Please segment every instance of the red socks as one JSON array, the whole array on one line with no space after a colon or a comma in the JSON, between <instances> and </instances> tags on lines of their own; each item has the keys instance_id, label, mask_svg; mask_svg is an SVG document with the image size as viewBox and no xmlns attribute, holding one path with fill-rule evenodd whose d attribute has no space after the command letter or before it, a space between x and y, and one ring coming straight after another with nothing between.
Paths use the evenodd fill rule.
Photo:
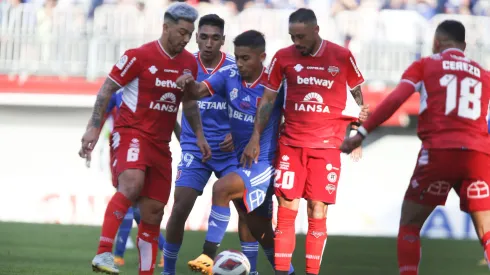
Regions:
<instances>
[{"instance_id":1,"label":"red socks","mask_svg":"<svg viewBox=\"0 0 490 275\"><path fill-rule=\"evenodd\" d=\"M399 231L397 244L398 260L399 271L400 275L418 275L418 270L421 257L420 230L420 228L415 226L400 226Z\"/></svg>"},{"instance_id":2,"label":"red socks","mask_svg":"<svg viewBox=\"0 0 490 275\"><path fill-rule=\"evenodd\" d=\"M107 206L104 218L97 254L100 254L106 252L112 252L113 245L115 237L119 227L123 220L125 216L127 211L132 204L133 203L120 192L116 192L111 199Z\"/></svg>"},{"instance_id":3,"label":"red socks","mask_svg":"<svg viewBox=\"0 0 490 275\"><path fill-rule=\"evenodd\" d=\"M290 267L292 254L295 248L296 235L295 234L295 222L297 211L291 210L287 208L279 206L278 208L277 221L277 226L275 232L275 236L274 240L275 250L274 258L275 264L275 269L278 271L289 271Z\"/></svg>"},{"instance_id":4,"label":"red socks","mask_svg":"<svg viewBox=\"0 0 490 275\"><path fill-rule=\"evenodd\" d=\"M160 232L160 225L148 224L142 221L141 221L138 228L138 232L137 245L139 253L139 275L152 275L154 271L158 250L158 240Z\"/></svg>"},{"instance_id":5,"label":"red socks","mask_svg":"<svg viewBox=\"0 0 490 275\"><path fill-rule=\"evenodd\" d=\"M308 218L308 232L306 236L306 273L311 274L319 274L320 266L323 253L327 238L326 218L320 219Z\"/></svg>"},{"instance_id":6,"label":"red socks","mask_svg":"<svg viewBox=\"0 0 490 275\"><path fill-rule=\"evenodd\" d=\"M487 261L488 264L489 262L490 258L490 231L484 234L481 241L484 249L484 254L485 258ZM490 263L489 266L490 268Z\"/></svg>"}]
</instances>

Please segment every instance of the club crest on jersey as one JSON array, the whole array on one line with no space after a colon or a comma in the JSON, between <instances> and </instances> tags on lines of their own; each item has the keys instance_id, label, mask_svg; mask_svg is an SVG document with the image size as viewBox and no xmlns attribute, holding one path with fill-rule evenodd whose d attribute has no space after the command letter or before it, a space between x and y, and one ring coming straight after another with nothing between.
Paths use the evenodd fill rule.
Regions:
<instances>
[{"instance_id":1,"label":"club crest on jersey","mask_svg":"<svg viewBox=\"0 0 490 275\"><path fill-rule=\"evenodd\" d=\"M149 70L151 74L155 74L158 70L153 64L149 69Z\"/></svg>"},{"instance_id":2,"label":"club crest on jersey","mask_svg":"<svg viewBox=\"0 0 490 275\"><path fill-rule=\"evenodd\" d=\"M128 61L128 57L127 55L123 55L119 60L115 66L120 70L122 70L127 62Z\"/></svg>"},{"instance_id":3,"label":"club crest on jersey","mask_svg":"<svg viewBox=\"0 0 490 275\"><path fill-rule=\"evenodd\" d=\"M340 71L340 69L338 67L334 66L329 66L327 70L330 74L331 73L332 76L336 76Z\"/></svg>"},{"instance_id":4,"label":"club crest on jersey","mask_svg":"<svg viewBox=\"0 0 490 275\"><path fill-rule=\"evenodd\" d=\"M237 98L238 94L238 90L239 89L235 88L234 89L233 88L231 92L230 90L230 100L232 100L232 101Z\"/></svg>"}]
</instances>

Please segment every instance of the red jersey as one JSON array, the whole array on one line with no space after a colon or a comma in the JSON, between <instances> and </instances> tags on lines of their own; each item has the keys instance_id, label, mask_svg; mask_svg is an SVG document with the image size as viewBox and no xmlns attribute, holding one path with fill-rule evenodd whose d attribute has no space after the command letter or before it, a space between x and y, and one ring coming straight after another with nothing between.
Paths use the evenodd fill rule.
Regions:
<instances>
[{"instance_id":1,"label":"red jersey","mask_svg":"<svg viewBox=\"0 0 490 275\"><path fill-rule=\"evenodd\" d=\"M316 148L338 148L343 140L345 135L347 125L358 117L360 109L349 91L361 84L364 80L350 51L345 48L323 39L321 46L316 53L308 56L302 56L299 51L292 46L279 50L273 58L269 68L269 77L266 87L277 92L281 85L284 84L284 112L285 122L280 137L280 142L289 146Z\"/></svg>"},{"instance_id":2,"label":"red jersey","mask_svg":"<svg viewBox=\"0 0 490 275\"><path fill-rule=\"evenodd\" d=\"M422 59L413 63L405 72L402 77L402 81L412 83L420 93L420 107L418 125L418 135L422 142L424 148L465 148L490 154L490 139L488 132L487 116L490 97L490 75L477 63L465 57L464 53L457 49L448 49L440 54L436 54Z\"/></svg>"},{"instance_id":3,"label":"red jersey","mask_svg":"<svg viewBox=\"0 0 490 275\"><path fill-rule=\"evenodd\" d=\"M173 57L166 53L158 40L146 44L138 48L127 50L114 67L109 75L112 80L123 88L122 103L113 129L122 128L131 128L139 130L152 141L168 143L170 141L183 93L177 86L175 81L183 74L189 73L197 78L197 63L195 57L186 50Z\"/></svg>"}]
</instances>

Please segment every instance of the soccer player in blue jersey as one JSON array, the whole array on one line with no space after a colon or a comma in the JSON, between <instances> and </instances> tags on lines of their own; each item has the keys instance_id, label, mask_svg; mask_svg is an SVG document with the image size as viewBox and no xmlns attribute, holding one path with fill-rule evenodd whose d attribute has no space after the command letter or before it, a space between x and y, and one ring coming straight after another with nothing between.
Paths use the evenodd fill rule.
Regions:
<instances>
[{"instance_id":1,"label":"soccer player in blue jersey","mask_svg":"<svg viewBox=\"0 0 490 275\"><path fill-rule=\"evenodd\" d=\"M200 109L204 134L212 150L212 158L206 162L202 162L200 150L196 143L197 138L186 119L182 116L182 131L180 140L182 151L182 158L178 168L177 176L174 193L174 205L166 227L166 241L163 252L165 265L162 275L175 275L177 258L183 239L185 223L191 211L198 196L202 194L204 188L213 172L219 178L235 170L237 162L230 131L226 100L220 94L210 97L203 98L197 102ZM198 76L197 81L203 81L222 68L235 63L234 58L220 51L225 40L224 31L224 20L215 14L209 14L200 18L196 38L199 50L195 55L198 63ZM239 234L243 253L247 256L251 264L251 274L256 274L256 265L258 254L258 243L249 231L244 219L244 214L241 208L237 208L239 214Z\"/></svg>"},{"instance_id":2,"label":"soccer player in blue jersey","mask_svg":"<svg viewBox=\"0 0 490 275\"><path fill-rule=\"evenodd\" d=\"M271 118L261 138L260 145L261 152L257 162L248 164L243 163L235 166L233 171L218 180L213 187L212 208L208 223L208 229L202 255L188 263L191 270L207 274L212 274L213 260L227 228L230 216L229 202L235 200L241 200L240 207L247 212L246 219L249 229L262 246L269 261L274 265L274 245L272 225L272 181L274 173L274 163L277 141L278 128L281 121L281 102L277 101L272 112ZM210 95L214 96L219 95L227 100L229 120L235 150L239 159L253 132L255 112L265 88L259 84L268 78L262 63L265 58L265 41L263 35L259 32L252 30L239 35L234 39L236 65L225 66L206 80L198 83L188 76L182 76L177 81L177 85L189 90L196 98L203 98ZM295 273L292 268L290 273Z\"/></svg>"},{"instance_id":3,"label":"soccer player in blue jersey","mask_svg":"<svg viewBox=\"0 0 490 275\"><path fill-rule=\"evenodd\" d=\"M133 223L133 219L138 225L140 221L139 209L136 207L131 207L126 214L123 221L120 226L118 232L116 239L114 255L114 263L121 266L124 265L124 255L126 248L127 241L129 237ZM121 90L120 90L113 94L109 102L106 110L106 114L104 120L104 124L110 117L114 118L122 102L122 94ZM163 251L163 244L166 242L163 236L160 232L159 241L159 249ZM163 257L160 261L159 266L163 266Z\"/></svg>"}]
</instances>

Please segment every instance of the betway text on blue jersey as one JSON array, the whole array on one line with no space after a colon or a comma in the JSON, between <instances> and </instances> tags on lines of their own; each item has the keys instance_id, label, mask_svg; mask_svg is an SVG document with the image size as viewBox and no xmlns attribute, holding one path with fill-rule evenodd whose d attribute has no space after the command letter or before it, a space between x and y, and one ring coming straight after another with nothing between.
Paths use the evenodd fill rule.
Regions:
<instances>
[{"instance_id":1,"label":"betway text on blue jersey","mask_svg":"<svg viewBox=\"0 0 490 275\"><path fill-rule=\"evenodd\" d=\"M214 95L214 96L204 98L198 101L204 134L206 139L212 150L213 158L226 154L226 155L231 154L228 152L222 152L219 147L219 144L224 141L225 137L230 131L229 121L227 113L227 106L225 98L219 95ZM190 152L197 157L201 158L199 147L196 145L197 139L191 127L183 115L182 118L182 129L180 142L181 144L182 151ZM222 52L222 57L218 65L213 69L206 68L200 60L198 53L194 53L198 64L198 74L197 81L200 82L208 78L222 67L234 64L234 58L223 53Z\"/></svg>"},{"instance_id":2,"label":"betway text on blue jersey","mask_svg":"<svg viewBox=\"0 0 490 275\"><path fill-rule=\"evenodd\" d=\"M268 78L263 70L261 77L253 83L245 83L238 72L236 65L230 65L224 67L214 74L204 82L215 96L219 95L226 98L228 107L228 113L234 146L239 159L249 141L252 135L254 126L254 120L257 108L265 88L260 83ZM277 144L277 138L278 130L282 115L281 111L283 99L283 92L281 88L268 123L261 136L259 161L273 162L274 161Z\"/></svg>"}]
</instances>

